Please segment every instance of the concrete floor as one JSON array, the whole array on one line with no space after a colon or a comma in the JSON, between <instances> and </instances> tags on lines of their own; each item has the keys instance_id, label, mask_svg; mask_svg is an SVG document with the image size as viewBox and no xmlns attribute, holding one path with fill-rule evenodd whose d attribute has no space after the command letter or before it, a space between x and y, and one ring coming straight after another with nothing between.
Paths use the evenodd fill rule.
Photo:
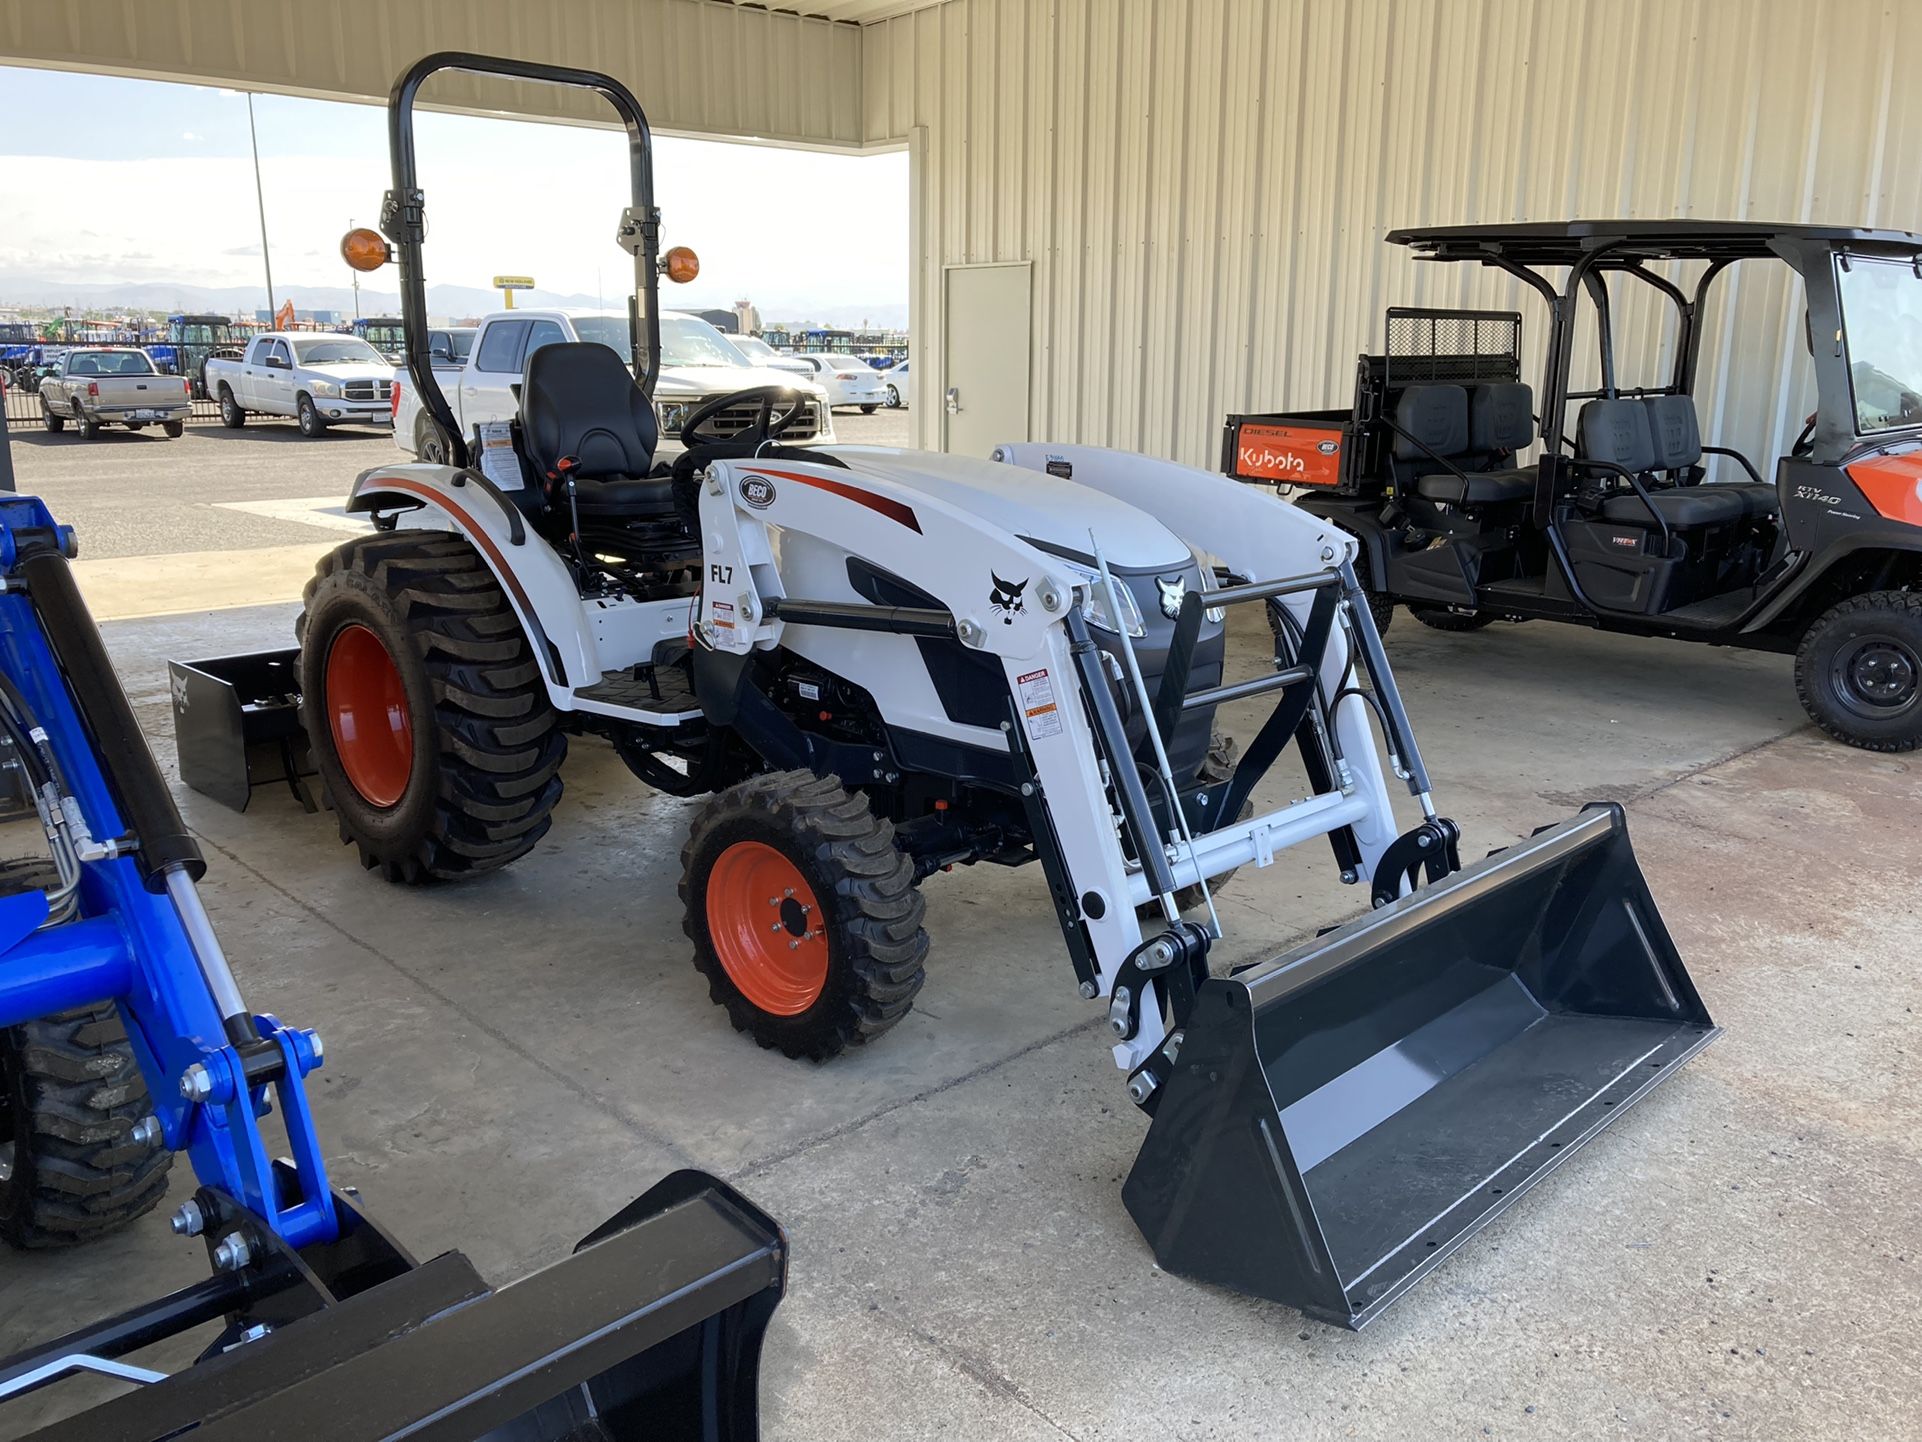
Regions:
<instances>
[{"instance_id":1,"label":"concrete floor","mask_svg":"<svg viewBox=\"0 0 1922 1442\"><path fill-rule=\"evenodd\" d=\"M1922 1435L1922 1075L1915 1040L1922 764L1834 747L1806 729L1782 660L1533 624L1460 637L1428 632L1400 614L1389 641L1440 795L1478 855L1600 796L1627 801L1638 855L1724 1038L1358 1336L1157 1271L1118 1194L1145 1127L1112 1070L1095 1008L1078 1000L1037 874L984 871L929 882L930 978L911 1017L875 1047L816 1068L761 1051L731 1030L689 964L674 893L687 804L648 794L598 743L576 743L554 832L529 859L478 884L405 892L362 873L323 817L266 790L244 816L179 792L212 862L206 898L252 1003L323 1032L329 1061L313 1090L333 1172L421 1255L459 1246L498 1281L548 1262L670 1167L702 1165L737 1183L790 1228L793 1280L764 1357L765 1435L793 1439L1042 1438L1889 1438ZM0 1258L0 1352L201 1274L205 1263L157 1217L84 1254ZM284 604L110 623L107 638L164 765L172 766L164 658L288 645L294 607ZM1223 963L1272 952L1359 907L1308 845L1223 895ZM0 1437L86 1398L71 1386L0 1414ZM1241 631L1236 650L1251 670L1259 636Z\"/></svg>"}]
</instances>

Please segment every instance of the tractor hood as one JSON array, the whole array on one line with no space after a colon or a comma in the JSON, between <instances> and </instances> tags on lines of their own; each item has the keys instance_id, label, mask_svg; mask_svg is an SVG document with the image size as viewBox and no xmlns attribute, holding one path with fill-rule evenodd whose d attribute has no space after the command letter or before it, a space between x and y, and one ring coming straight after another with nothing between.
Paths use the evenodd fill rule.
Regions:
<instances>
[{"instance_id":1,"label":"tractor hood","mask_svg":"<svg viewBox=\"0 0 1922 1442\"><path fill-rule=\"evenodd\" d=\"M1186 567L1194 560L1188 546L1152 516L1091 487L1047 474L986 460L913 449L858 446L823 447L857 472L904 485L973 514L1025 540L1076 558L1091 558L1091 530L1111 566L1130 571Z\"/></svg>"}]
</instances>

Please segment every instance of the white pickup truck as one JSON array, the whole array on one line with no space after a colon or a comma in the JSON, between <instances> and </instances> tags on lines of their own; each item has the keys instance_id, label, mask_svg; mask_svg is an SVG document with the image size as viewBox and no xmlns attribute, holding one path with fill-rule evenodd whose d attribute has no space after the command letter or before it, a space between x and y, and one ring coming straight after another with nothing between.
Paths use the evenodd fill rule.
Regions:
<instances>
[{"instance_id":1,"label":"white pickup truck","mask_svg":"<svg viewBox=\"0 0 1922 1442\"><path fill-rule=\"evenodd\" d=\"M208 393L219 403L222 422L230 428L242 427L251 414L296 418L303 436L316 438L335 422L391 422L393 365L365 341L347 335L328 333L269 332L253 339L240 359L210 359L206 366Z\"/></svg>"},{"instance_id":2,"label":"white pickup truck","mask_svg":"<svg viewBox=\"0 0 1922 1442\"><path fill-rule=\"evenodd\" d=\"M135 348L73 348L60 355L52 371L39 379L43 424L49 432L60 432L70 420L84 439L95 439L103 425L121 423L136 431L157 423L171 439L181 435L191 410L191 396L186 379L161 374L145 351Z\"/></svg>"},{"instance_id":3,"label":"white pickup truck","mask_svg":"<svg viewBox=\"0 0 1922 1442\"><path fill-rule=\"evenodd\" d=\"M518 414L520 386L527 355L549 343L583 341L608 345L626 360L631 357L629 319L625 312L594 310L520 309L492 313L483 319L465 363L453 370L436 366L437 378L465 435L484 422L507 420ZM662 458L678 453L681 421L699 405L715 397L760 386L782 386L811 396L813 406L781 437L784 445L832 444L835 438L826 393L817 385L787 371L754 366L713 325L693 315L666 310L660 314L661 354L655 396ZM393 439L399 449L419 459L445 462L445 444L403 370L397 373Z\"/></svg>"}]
</instances>

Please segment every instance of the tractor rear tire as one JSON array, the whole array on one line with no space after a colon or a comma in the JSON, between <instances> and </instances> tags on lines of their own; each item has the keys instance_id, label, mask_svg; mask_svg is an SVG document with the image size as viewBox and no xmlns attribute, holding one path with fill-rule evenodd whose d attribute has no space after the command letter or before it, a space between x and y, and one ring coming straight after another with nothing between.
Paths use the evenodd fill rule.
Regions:
<instances>
[{"instance_id":1,"label":"tractor rear tire","mask_svg":"<svg viewBox=\"0 0 1922 1442\"><path fill-rule=\"evenodd\" d=\"M1922 592L1879 591L1844 599L1818 617L1804 634L1796 652L1794 674L1797 695L1815 724L1829 736L1846 744L1874 752L1899 753L1922 747Z\"/></svg>"},{"instance_id":2,"label":"tractor rear tire","mask_svg":"<svg viewBox=\"0 0 1922 1442\"><path fill-rule=\"evenodd\" d=\"M1468 613L1452 611L1445 606L1409 603L1408 609L1417 621L1433 629L1446 632L1473 632L1489 625L1497 618L1491 613L1479 611Z\"/></svg>"},{"instance_id":3,"label":"tractor rear tire","mask_svg":"<svg viewBox=\"0 0 1922 1442\"><path fill-rule=\"evenodd\" d=\"M547 832L563 787L558 773L567 748L531 645L493 574L468 540L451 532L403 530L357 539L324 556L306 590L297 636L301 644L302 716L316 765L333 799L343 842L356 846L364 866L399 884L461 878L498 869L526 854Z\"/></svg>"},{"instance_id":4,"label":"tractor rear tire","mask_svg":"<svg viewBox=\"0 0 1922 1442\"><path fill-rule=\"evenodd\" d=\"M896 842L893 825L836 782L801 770L758 776L714 795L696 815L682 853L684 929L694 945L694 964L708 979L711 999L726 1009L735 1029L749 1033L760 1046L818 1062L883 1035L906 1015L924 981L929 940L913 863Z\"/></svg>"},{"instance_id":5,"label":"tractor rear tire","mask_svg":"<svg viewBox=\"0 0 1922 1442\"><path fill-rule=\"evenodd\" d=\"M153 1112L150 1096L114 1004L105 1001L0 1030L0 1239L19 1249L47 1249L81 1244L114 1232L154 1208L166 1191L172 1152L131 1135L134 1127ZM49 860L41 858L0 864L0 895L52 887L58 879Z\"/></svg>"}]
</instances>

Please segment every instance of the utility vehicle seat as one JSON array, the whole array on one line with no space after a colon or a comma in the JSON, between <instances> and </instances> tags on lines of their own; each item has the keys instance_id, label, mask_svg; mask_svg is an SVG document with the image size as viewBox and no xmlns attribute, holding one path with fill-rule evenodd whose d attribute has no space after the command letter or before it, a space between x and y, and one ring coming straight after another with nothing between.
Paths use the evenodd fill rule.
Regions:
<instances>
[{"instance_id":1,"label":"utility vehicle seat","mask_svg":"<svg viewBox=\"0 0 1922 1442\"><path fill-rule=\"evenodd\" d=\"M1649 504L1631 490L1609 495L1602 501L1601 518L1623 524L1654 527L1650 503L1671 530L1700 528L1740 521L1748 509L1734 486L1675 486L1650 490ZM1646 408L1639 400L1595 399L1584 405L1577 418L1582 457L1612 463L1642 479L1658 468L1658 456ZM1591 472L1606 481L1610 472Z\"/></svg>"},{"instance_id":2,"label":"utility vehicle seat","mask_svg":"<svg viewBox=\"0 0 1922 1442\"><path fill-rule=\"evenodd\" d=\"M658 432L655 412L619 356L607 346L593 343L555 343L540 347L527 358L520 403L522 442L526 458L549 485L558 485L565 475L576 480L576 504L583 517L672 515L674 508L669 477L651 475Z\"/></svg>"},{"instance_id":3,"label":"utility vehicle seat","mask_svg":"<svg viewBox=\"0 0 1922 1442\"><path fill-rule=\"evenodd\" d=\"M1696 409L1691 395L1646 396L1641 402L1647 413L1659 471L1697 474L1703 455ZM1780 506L1775 486L1750 482L1708 482L1715 490L1731 492L1741 497L1746 515L1758 519L1775 514Z\"/></svg>"},{"instance_id":4,"label":"utility vehicle seat","mask_svg":"<svg viewBox=\"0 0 1922 1442\"><path fill-rule=\"evenodd\" d=\"M1395 422L1399 429L1417 437L1439 455L1449 457L1463 474L1442 468L1403 435L1395 436L1395 458L1417 467L1425 461L1428 469L1414 481L1417 493L1431 500L1460 505L1487 505L1526 500L1533 494L1534 473L1524 469L1483 469L1495 460L1508 457L1532 440L1532 394L1526 384L1478 385L1469 390L1450 384L1407 386L1396 406Z\"/></svg>"}]
</instances>

